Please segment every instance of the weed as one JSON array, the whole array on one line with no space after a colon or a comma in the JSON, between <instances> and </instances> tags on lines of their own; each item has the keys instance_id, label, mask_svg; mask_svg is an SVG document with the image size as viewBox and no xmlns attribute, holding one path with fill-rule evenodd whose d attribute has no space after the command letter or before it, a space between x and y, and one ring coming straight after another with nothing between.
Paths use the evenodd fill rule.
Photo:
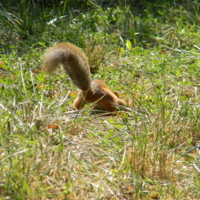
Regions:
<instances>
[{"instance_id":1,"label":"weed","mask_svg":"<svg viewBox=\"0 0 200 200\"><path fill-rule=\"evenodd\" d=\"M200 164L199 143L200 139L199 80L200 65L199 60L199 1L172 1L164 2L158 0L156 5L143 1L143 6L136 11L132 5L126 6L122 0L116 7L111 1L104 1L104 6L99 6L93 1L86 1L87 5L82 5L84 9L69 10L69 1L64 1L62 5L50 4L42 10L36 10L38 4L25 4L30 1L24 1L14 9L10 1L11 10L7 7L1 9L0 25L2 30L0 40L1 49L0 60L0 115L0 199L177 199L198 199L200 189L199 174ZM76 94L76 90L67 76L60 73L50 77L40 70L40 62L44 49L54 43L69 41L84 49L95 72L93 77L104 81L114 90L118 91L121 97L126 100L127 106L121 108L116 116L102 117L92 114L90 106L83 111L72 111L72 101ZM72 3L78 9L78 4ZM84 10L89 7L93 9Z\"/></svg>"}]
</instances>

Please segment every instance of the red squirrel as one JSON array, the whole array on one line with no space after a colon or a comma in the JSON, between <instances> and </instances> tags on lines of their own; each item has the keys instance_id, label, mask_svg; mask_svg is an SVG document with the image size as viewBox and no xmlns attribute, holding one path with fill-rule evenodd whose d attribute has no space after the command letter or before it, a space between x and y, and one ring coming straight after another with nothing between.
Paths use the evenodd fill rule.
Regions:
<instances>
[{"instance_id":1,"label":"red squirrel","mask_svg":"<svg viewBox=\"0 0 200 200\"><path fill-rule=\"evenodd\" d=\"M86 57L82 50L81 50L76 46L70 43L60 43L52 47L48 48L44 54L42 65L42 69L47 73L52 74L57 68L60 64L64 69L64 70L68 75L72 81L80 90L76 98L73 103L73 107L76 109L82 109L86 103L95 103L94 110L102 110L110 112L116 112L116 106L121 105L125 105L125 101L120 98L117 92L113 92L107 87L105 83L99 80L92 80L90 73L90 68Z\"/></svg>"}]
</instances>

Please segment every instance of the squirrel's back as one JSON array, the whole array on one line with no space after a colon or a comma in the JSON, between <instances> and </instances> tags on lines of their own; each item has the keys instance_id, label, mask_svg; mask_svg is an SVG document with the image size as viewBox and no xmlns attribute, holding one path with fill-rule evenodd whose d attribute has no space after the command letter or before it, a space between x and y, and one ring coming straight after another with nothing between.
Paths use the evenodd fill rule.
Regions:
<instances>
[{"instance_id":1,"label":"squirrel's back","mask_svg":"<svg viewBox=\"0 0 200 200\"><path fill-rule=\"evenodd\" d=\"M91 80L89 64L85 55L79 48L74 45L70 43L61 43L47 49L44 55L43 60L42 66L43 70L50 74L54 72L59 65L61 65L72 80L74 84L78 86L80 89L85 90L89 89L90 87Z\"/></svg>"}]
</instances>

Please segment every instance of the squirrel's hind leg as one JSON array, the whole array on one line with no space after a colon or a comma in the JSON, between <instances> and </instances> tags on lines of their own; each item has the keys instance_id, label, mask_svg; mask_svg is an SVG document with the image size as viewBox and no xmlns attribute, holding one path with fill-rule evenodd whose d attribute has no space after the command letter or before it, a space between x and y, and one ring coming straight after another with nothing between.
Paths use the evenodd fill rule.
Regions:
<instances>
[{"instance_id":1,"label":"squirrel's hind leg","mask_svg":"<svg viewBox=\"0 0 200 200\"><path fill-rule=\"evenodd\" d=\"M83 108L86 103L85 97L83 96L85 96L83 91L79 91L78 95L75 99L73 103L73 108L78 110L82 108Z\"/></svg>"}]
</instances>

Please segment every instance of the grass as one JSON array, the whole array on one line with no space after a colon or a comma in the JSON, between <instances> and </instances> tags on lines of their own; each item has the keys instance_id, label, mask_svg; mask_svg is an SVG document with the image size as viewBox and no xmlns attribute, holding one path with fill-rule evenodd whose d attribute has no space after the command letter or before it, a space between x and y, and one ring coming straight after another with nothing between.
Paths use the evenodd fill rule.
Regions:
<instances>
[{"instance_id":1,"label":"grass","mask_svg":"<svg viewBox=\"0 0 200 200\"><path fill-rule=\"evenodd\" d=\"M13 27L11 32L9 21L0 19L4 26L1 33L0 42L1 47L0 62L0 85L1 89L0 102L0 199L129 199L198 199L200 192L200 153L199 149L200 133L200 112L199 108L200 94L199 31L198 17L199 3L195 1L188 7L188 3L176 4L149 5L149 10L145 10L138 13L130 7L116 7L106 8L96 7L81 14L67 12L65 19L67 0L63 10L54 6L42 11L43 22L38 21L39 14L29 20L34 26L34 32L28 33L29 28L21 29ZM103 80L113 90L118 91L128 104L116 116L108 117L102 117L92 114L88 104L84 113L78 113L72 109L72 102L76 95L77 90L66 75L56 74L50 77L40 70L41 59L45 48L60 41L70 41L85 49L91 64L94 78ZM8 16L21 17L6 7L2 12ZM39 28L42 24L43 30ZM9 34L13 36L8 39Z\"/></svg>"}]
</instances>

